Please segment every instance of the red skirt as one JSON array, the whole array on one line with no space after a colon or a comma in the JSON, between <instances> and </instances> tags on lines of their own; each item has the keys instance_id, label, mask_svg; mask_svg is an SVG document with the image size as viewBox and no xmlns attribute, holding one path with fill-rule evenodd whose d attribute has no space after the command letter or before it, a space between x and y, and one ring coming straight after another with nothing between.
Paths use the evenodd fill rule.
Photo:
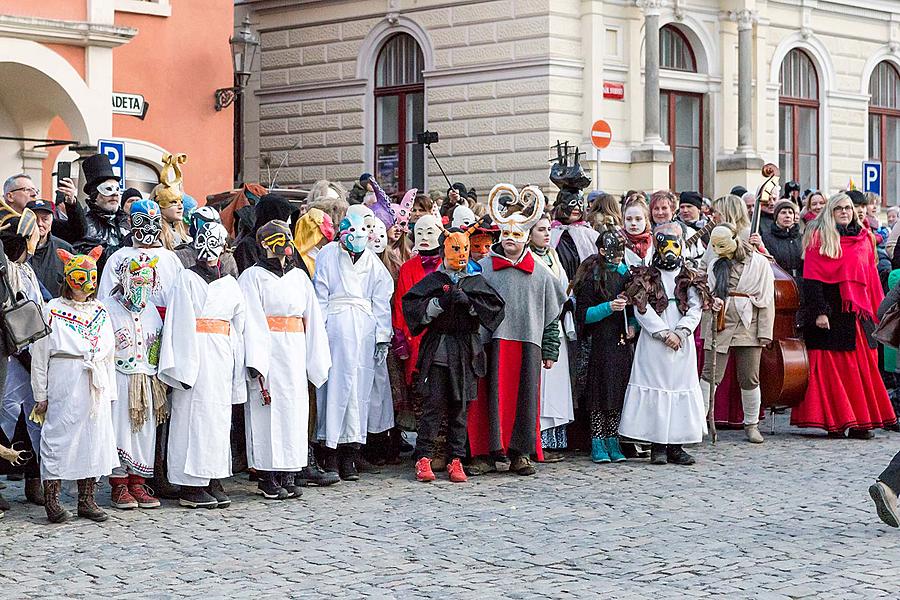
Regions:
<instances>
[{"instance_id":1,"label":"red skirt","mask_svg":"<svg viewBox=\"0 0 900 600\"><path fill-rule=\"evenodd\" d=\"M851 351L809 350L810 378L808 388L803 402L791 410L791 424L796 426L824 429L830 432L839 432L851 428L867 430L885 427L896 422L896 417L878 368L877 351L869 347L865 334L857 320L856 350Z\"/></svg>"}]
</instances>

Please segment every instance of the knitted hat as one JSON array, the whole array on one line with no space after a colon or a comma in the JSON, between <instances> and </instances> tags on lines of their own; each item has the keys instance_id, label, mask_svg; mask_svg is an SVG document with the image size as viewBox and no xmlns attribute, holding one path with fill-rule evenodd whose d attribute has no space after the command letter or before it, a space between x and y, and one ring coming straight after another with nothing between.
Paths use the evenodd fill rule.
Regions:
<instances>
[{"instance_id":1,"label":"knitted hat","mask_svg":"<svg viewBox=\"0 0 900 600\"><path fill-rule=\"evenodd\" d=\"M702 209L703 200L701 195L695 191L683 191L680 195L680 204L689 204L694 206L699 209Z\"/></svg>"},{"instance_id":2,"label":"knitted hat","mask_svg":"<svg viewBox=\"0 0 900 600\"><path fill-rule=\"evenodd\" d=\"M777 201L774 207L773 215L776 220L781 210L789 209L795 213L795 214L799 213L799 209L791 200L787 199L784 199Z\"/></svg>"}]
</instances>

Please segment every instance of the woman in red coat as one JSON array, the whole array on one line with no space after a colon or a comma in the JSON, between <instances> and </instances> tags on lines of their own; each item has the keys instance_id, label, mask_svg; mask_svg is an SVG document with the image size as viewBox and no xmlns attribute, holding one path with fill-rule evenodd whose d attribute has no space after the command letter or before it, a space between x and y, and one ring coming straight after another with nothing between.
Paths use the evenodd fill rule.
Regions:
<instances>
[{"instance_id":1,"label":"woman in red coat","mask_svg":"<svg viewBox=\"0 0 900 600\"><path fill-rule=\"evenodd\" d=\"M877 321L877 310L883 295L876 267L873 241L869 232L857 219L850 196L839 192L830 198L818 217L810 223L807 231L800 317L809 356L810 370L809 385L803 402L792 410L791 423L796 426L824 429L833 437L843 437L846 430L852 438L867 439L874 437L871 430L896 423L896 416L879 373L876 346L870 335Z\"/></svg>"}]
</instances>

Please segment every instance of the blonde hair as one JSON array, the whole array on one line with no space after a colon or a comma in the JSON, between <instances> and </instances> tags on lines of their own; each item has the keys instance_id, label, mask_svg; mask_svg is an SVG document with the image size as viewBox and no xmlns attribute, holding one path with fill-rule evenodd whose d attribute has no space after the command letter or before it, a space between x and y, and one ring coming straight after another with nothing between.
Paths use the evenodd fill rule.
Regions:
<instances>
[{"instance_id":1,"label":"blonde hair","mask_svg":"<svg viewBox=\"0 0 900 600\"><path fill-rule=\"evenodd\" d=\"M712 210L722 216L724 223L732 225L735 230L739 233L750 229L750 222L747 213L747 208L742 198L732 194L729 194L715 199L712 204Z\"/></svg>"},{"instance_id":2,"label":"blonde hair","mask_svg":"<svg viewBox=\"0 0 900 600\"><path fill-rule=\"evenodd\" d=\"M819 254L834 259L840 258L842 254L840 238L833 212L839 202L846 200L853 205L851 198L844 192L838 192L828 199L825 206L816 218L808 224L803 241L804 253L815 243L819 243ZM854 205L851 214L851 224L861 225L858 220Z\"/></svg>"},{"instance_id":3,"label":"blonde hair","mask_svg":"<svg viewBox=\"0 0 900 600\"><path fill-rule=\"evenodd\" d=\"M160 235L160 241L165 248L169 250L173 250L181 244L176 243L175 234L179 235L180 243L185 243L191 240L189 235L187 226L182 219L173 224L162 218L162 225Z\"/></svg>"}]
</instances>

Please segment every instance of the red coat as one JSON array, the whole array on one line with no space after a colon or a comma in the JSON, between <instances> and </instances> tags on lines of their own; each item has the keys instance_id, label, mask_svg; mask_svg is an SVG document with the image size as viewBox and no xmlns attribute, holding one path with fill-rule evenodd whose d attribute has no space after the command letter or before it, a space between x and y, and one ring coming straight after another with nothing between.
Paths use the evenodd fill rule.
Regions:
<instances>
[{"instance_id":1,"label":"red coat","mask_svg":"<svg viewBox=\"0 0 900 600\"><path fill-rule=\"evenodd\" d=\"M393 299L392 324L395 331L404 336L409 345L409 357L405 363L405 378L408 385L412 385L412 378L416 368L418 358L421 335L413 337L403 316L402 303L402 298L408 291L434 269L427 270L423 264L420 256L416 255L411 258L402 265L399 271Z\"/></svg>"}]
</instances>

